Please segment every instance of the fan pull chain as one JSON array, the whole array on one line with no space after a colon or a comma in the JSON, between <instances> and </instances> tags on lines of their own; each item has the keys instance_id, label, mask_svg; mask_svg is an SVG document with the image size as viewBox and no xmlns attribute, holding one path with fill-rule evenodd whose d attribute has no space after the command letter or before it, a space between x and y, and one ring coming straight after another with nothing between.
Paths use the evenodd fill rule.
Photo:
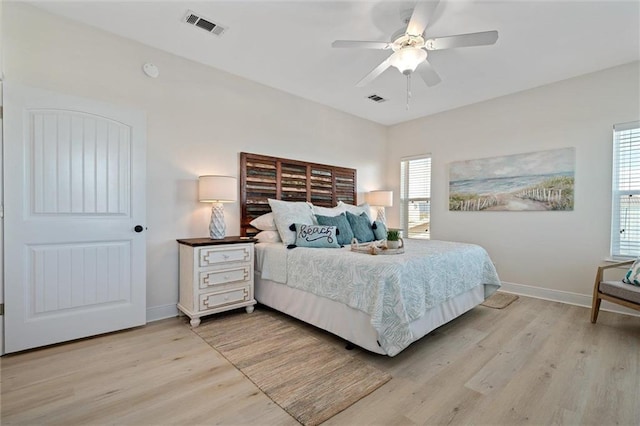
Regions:
<instances>
[{"instance_id":1,"label":"fan pull chain","mask_svg":"<svg viewBox=\"0 0 640 426\"><path fill-rule=\"evenodd\" d=\"M410 87L411 77L411 73L408 73L407 76L407 95L406 108L407 112L409 110L411 94Z\"/></svg>"}]
</instances>

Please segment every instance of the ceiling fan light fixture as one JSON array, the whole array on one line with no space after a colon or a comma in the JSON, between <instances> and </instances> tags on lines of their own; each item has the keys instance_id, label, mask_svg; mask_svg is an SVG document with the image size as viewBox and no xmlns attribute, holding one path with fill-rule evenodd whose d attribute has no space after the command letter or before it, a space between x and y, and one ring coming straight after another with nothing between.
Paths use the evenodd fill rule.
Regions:
<instances>
[{"instance_id":1,"label":"ceiling fan light fixture","mask_svg":"<svg viewBox=\"0 0 640 426\"><path fill-rule=\"evenodd\" d=\"M427 56L427 52L424 49L408 46L396 52L395 57L391 64L393 66L397 68L402 74L408 74L415 71L415 70L419 64L426 60Z\"/></svg>"}]
</instances>

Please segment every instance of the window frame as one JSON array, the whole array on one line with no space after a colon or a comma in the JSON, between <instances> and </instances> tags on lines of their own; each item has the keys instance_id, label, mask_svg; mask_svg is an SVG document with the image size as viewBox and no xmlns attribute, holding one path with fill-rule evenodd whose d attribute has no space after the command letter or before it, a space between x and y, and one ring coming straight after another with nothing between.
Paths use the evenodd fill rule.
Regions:
<instances>
[{"instance_id":1,"label":"window frame","mask_svg":"<svg viewBox=\"0 0 640 426\"><path fill-rule=\"evenodd\" d=\"M402 233L404 238L431 239L431 189L432 167L432 155L429 153L401 158L400 163L400 221ZM412 161L429 159L429 174L428 178L429 184L428 193L429 197L408 197L410 177L408 164ZM428 231L426 231L426 236L416 237L418 236L410 236L409 231L409 207L412 202L424 202L425 200L429 206L429 220Z\"/></svg>"},{"instance_id":2,"label":"window frame","mask_svg":"<svg viewBox=\"0 0 640 426\"><path fill-rule=\"evenodd\" d=\"M633 172L626 173L628 189L621 188L624 184L621 172L622 143L627 143L631 146L626 150L629 152L636 149L640 150L640 121L629 122L613 125L612 168L612 204L610 252L611 258L616 260L625 259L631 259L640 256L640 238L629 240L628 244L623 244L621 236L626 230L626 225L622 223L621 201L622 197L636 197L640 198L640 182L635 182L639 189L631 189L631 185L630 176ZM640 160L634 162L630 157L626 166L633 169L636 174L640 175ZM636 250L623 249L623 245L637 245ZM634 231L637 233L640 232L640 222ZM623 135L627 132L629 132L628 136ZM638 155L640 159L640 152Z\"/></svg>"}]
</instances>

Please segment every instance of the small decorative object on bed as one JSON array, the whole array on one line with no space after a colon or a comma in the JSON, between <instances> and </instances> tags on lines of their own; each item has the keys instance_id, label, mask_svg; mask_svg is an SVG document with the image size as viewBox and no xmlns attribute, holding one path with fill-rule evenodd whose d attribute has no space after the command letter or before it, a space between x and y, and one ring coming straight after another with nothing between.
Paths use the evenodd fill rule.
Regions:
<instances>
[{"instance_id":1,"label":"small decorative object on bed","mask_svg":"<svg viewBox=\"0 0 640 426\"><path fill-rule=\"evenodd\" d=\"M396 229L389 229L387 232L387 244L388 248L392 249L396 249L403 246L403 241L401 237L400 236L400 231Z\"/></svg>"},{"instance_id":2,"label":"small decorative object on bed","mask_svg":"<svg viewBox=\"0 0 640 426\"><path fill-rule=\"evenodd\" d=\"M391 255L400 254L404 253L404 245L393 247L393 248L388 246L389 241L375 241L367 243L358 243L358 239L354 238L351 243L350 247L351 251L359 253L374 255Z\"/></svg>"}]
</instances>

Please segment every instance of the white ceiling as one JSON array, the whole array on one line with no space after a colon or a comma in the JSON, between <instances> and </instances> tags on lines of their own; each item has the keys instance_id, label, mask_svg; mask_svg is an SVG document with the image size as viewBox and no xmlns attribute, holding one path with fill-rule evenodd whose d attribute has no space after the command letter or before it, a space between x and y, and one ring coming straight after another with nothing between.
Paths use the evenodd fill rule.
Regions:
<instances>
[{"instance_id":1,"label":"white ceiling","mask_svg":"<svg viewBox=\"0 0 640 426\"><path fill-rule=\"evenodd\" d=\"M32 2L38 7L172 53L382 124L389 125L576 76L640 59L640 1L526 1L442 0L424 35L431 37L492 30L499 30L499 40L495 45L431 52L428 59L444 81L430 89L417 77L412 80L412 97L408 111L406 105L406 78L394 68L390 68L371 84L362 88L354 87L357 82L389 55L389 51L358 49L333 49L330 44L337 39L387 41L395 31L403 27L402 12L413 8L415 1L252 1L237 0L233 1L159 1L137 2L94 1ZM229 29L219 38L182 21L189 9ZM389 100L378 105L366 98L374 93Z\"/></svg>"}]
</instances>

